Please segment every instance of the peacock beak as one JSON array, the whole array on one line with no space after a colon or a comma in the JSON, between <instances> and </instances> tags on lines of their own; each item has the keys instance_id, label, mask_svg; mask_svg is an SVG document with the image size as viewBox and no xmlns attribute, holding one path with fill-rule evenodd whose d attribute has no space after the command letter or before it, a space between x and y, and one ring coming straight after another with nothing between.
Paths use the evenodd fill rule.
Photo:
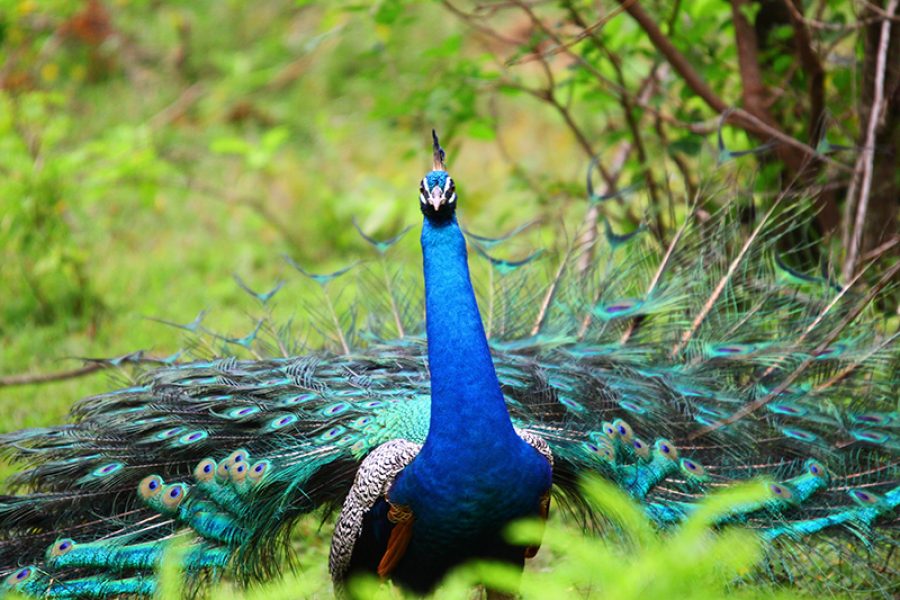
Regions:
<instances>
[{"instance_id":1,"label":"peacock beak","mask_svg":"<svg viewBox=\"0 0 900 600\"><path fill-rule=\"evenodd\" d=\"M433 207L435 211L439 210L440 206L444 203L444 197L443 192L441 188L436 186L430 191L430 195L428 199L429 204Z\"/></svg>"}]
</instances>

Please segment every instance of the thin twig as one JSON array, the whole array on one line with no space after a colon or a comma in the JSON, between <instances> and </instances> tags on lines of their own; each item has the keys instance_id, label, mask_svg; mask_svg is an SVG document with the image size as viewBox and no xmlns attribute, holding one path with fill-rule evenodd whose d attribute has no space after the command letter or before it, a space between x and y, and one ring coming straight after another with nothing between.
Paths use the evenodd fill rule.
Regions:
<instances>
[{"instance_id":1,"label":"thin twig","mask_svg":"<svg viewBox=\"0 0 900 600\"><path fill-rule=\"evenodd\" d=\"M866 262L880 257L892 248L900 243L900 235L895 235L890 239L877 247L869 251L860 257L860 261Z\"/></svg>"},{"instance_id":2,"label":"thin twig","mask_svg":"<svg viewBox=\"0 0 900 600\"><path fill-rule=\"evenodd\" d=\"M23 374L0 377L0 387L5 387L46 383L71 379L87 375L106 368L108 366L101 363L92 363L79 368L66 371L49 373Z\"/></svg>"},{"instance_id":3,"label":"thin twig","mask_svg":"<svg viewBox=\"0 0 900 600\"><path fill-rule=\"evenodd\" d=\"M818 385L812 390L812 394L817 394L821 392L847 377L851 373L868 362L871 357L880 352L897 340L899 333L888 337L880 344L876 346L864 355L858 358L836 373L826 381Z\"/></svg>"},{"instance_id":4,"label":"thin twig","mask_svg":"<svg viewBox=\"0 0 900 600\"><path fill-rule=\"evenodd\" d=\"M824 89L825 73L820 60L814 49L810 33L800 7L795 6L794 0L782 0L788 10L794 29L795 46L805 72L809 79L808 86L808 94L810 106L808 133L808 143L815 145L820 137L820 133L823 127L824 103Z\"/></svg>"},{"instance_id":5,"label":"thin twig","mask_svg":"<svg viewBox=\"0 0 900 600\"><path fill-rule=\"evenodd\" d=\"M83 359L87 364L75 369L46 373L32 373L8 375L0 377L0 387L9 387L25 385L49 383L77 378L110 368L116 368L126 364L161 363L161 358L145 357L142 350L119 358L110 360L94 359Z\"/></svg>"},{"instance_id":6,"label":"thin twig","mask_svg":"<svg viewBox=\"0 0 900 600\"><path fill-rule=\"evenodd\" d=\"M855 194L855 185L859 180L857 174L861 172L861 181L854 227L842 273L845 279L849 278L855 270L863 233L871 190L874 159L875 136L884 102L884 87L888 50L890 41L891 19L897 11L899 0L889 0L886 10L886 19L882 22L875 71L874 92L867 127L865 140L848 194L848 202Z\"/></svg>"},{"instance_id":7,"label":"thin twig","mask_svg":"<svg viewBox=\"0 0 900 600\"><path fill-rule=\"evenodd\" d=\"M598 21L588 26L583 26L583 30L574 36L571 40L557 45L544 52L539 53L539 56L526 56L507 62L508 67L524 63L539 57L549 57L562 52L568 53L570 48L587 38L591 37L614 18L620 14L631 4L638 0L624 0L621 6L613 10L599 19ZM524 3L515 3L520 6Z\"/></svg>"},{"instance_id":8,"label":"thin twig","mask_svg":"<svg viewBox=\"0 0 900 600\"><path fill-rule=\"evenodd\" d=\"M594 204L588 210L582 223L584 232L576 243L576 247L585 250L578 259L578 272L582 274L586 273L593 258L593 245L597 236L596 224L600 213L599 204ZM656 87L655 83L666 76L667 69L665 65L655 66L641 83L637 97L637 104L648 102ZM633 140L625 139L620 142L614 153L608 170L616 182L623 170L626 161L633 147ZM600 195L607 195L613 192L613 188L606 186L600 191Z\"/></svg>"},{"instance_id":9,"label":"thin twig","mask_svg":"<svg viewBox=\"0 0 900 600\"><path fill-rule=\"evenodd\" d=\"M851 169L829 157L823 155L813 148L754 116L746 110L733 108L716 94L685 57L659 28L652 17L644 11L639 2L629 5L626 9L647 34L653 44L679 74L693 91L716 112L723 113L731 109L729 121L737 125L746 131L761 137L767 136L802 151L809 156L814 157L849 173ZM618 0L623 6L626 0Z\"/></svg>"}]
</instances>

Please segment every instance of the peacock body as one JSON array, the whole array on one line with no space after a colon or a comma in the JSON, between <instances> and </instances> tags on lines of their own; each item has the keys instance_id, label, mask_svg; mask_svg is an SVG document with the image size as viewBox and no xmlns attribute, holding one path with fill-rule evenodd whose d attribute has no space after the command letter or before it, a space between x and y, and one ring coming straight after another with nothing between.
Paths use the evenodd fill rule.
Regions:
<instances>
[{"instance_id":1,"label":"peacock body","mask_svg":"<svg viewBox=\"0 0 900 600\"><path fill-rule=\"evenodd\" d=\"M629 494L661 528L681 522L709 492L744 479L765 478L766 498L732 508L720 524L740 523L758 532L770 551L765 575L780 581L838 567L859 570L867 593L895 594L900 584L895 560L900 484L895 337L881 335L865 315L873 297L785 267L778 258L778 241L793 213L765 215L750 233L723 211L704 222L689 216L667 247L607 232L607 246L567 251L547 283L538 283L525 264L489 258L501 284L502 317L485 332L469 273L465 237L456 220L456 192L435 138L435 164L420 186L426 320L424 340L394 312L399 338L386 339L374 313L367 342L335 352L243 360L224 358L169 364L145 374L139 384L79 402L70 425L4 434L2 442L26 467L12 480L24 493L0 498L0 566L6 574L4 588L39 597L68 598L154 594L154 571L170 538L190 539L183 566L196 582L228 572L244 581L270 576L283 565L291 526L300 516L323 507L342 507L335 527L329 565L338 593L358 571L388 577L414 592L429 592L449 569L473 557L521 564L538 549L513 545L501 535L508 523L523 517L547 517L551 493L560 506L598 524L576 481L585 474L599 474ZM575 267L586 251L593 257L586 271ZM245 347L254 339L229 340Z\"/></svg>"}]
</instances>

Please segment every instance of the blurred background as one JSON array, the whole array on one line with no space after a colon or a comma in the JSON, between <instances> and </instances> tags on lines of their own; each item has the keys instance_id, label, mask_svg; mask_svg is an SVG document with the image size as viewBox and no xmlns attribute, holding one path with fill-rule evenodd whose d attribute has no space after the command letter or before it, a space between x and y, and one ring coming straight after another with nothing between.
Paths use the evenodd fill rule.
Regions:
<instances>
[{"instance_id":1,"label":"blurred background","mask_svg":"<svg viewBox=\"0 0 900 600\"><path fill-rule=\"evenodd\" d=\"M252 300L232 277L261 292L285 280L276 310L285 319L303 319L302 304L321 292L286 263L284 256L319 274L378 257L354 227L382 240L420 223L416 186L430 166L430 129L439 131L459 191L463 225L477 234L497 235L536 219L547 226L530 228L503 258L521 258L533 247L562 247L575 236L592 236L601 213L619 234L644 224L660 244L666 243L689 202L702 197L711 209L730 202L746 213L748 221L784 190L803 188L790 201L806 203L815 215L791 267L848 281L874 260L863 281L897 259L897 213L900 194L900 24L894 19L890 45L877 42L895 2L840 0L409 2L158 0L0 0L0 431L59 422L75 399L110 388L109 370L79 377L83 357L112 357L142 349L155 358L169 356L183 347L186 332L153 319L187 324L206 309L205 322L239 337L253 329ZM417 227L412 228L389 260L417 264ZM585 173L594 157L593 194L619 193L600 208L586 200ZM337 302L352 303L353 276L349 276Z\"/></svg>"}]
</instances>

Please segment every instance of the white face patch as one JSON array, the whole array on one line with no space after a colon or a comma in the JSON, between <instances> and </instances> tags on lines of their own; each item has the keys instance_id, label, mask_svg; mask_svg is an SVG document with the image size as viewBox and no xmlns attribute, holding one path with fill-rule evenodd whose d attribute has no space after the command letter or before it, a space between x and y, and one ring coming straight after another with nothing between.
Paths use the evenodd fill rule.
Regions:
<instances>
[{"instance_id":1,"label":"white face patch","mask_svg":"<svg viewBox=\"0 0 900 600\"><path fill-rule=\"evenodd\" d=\"M443 204L454 204L457 198L455 190L455 185L451 177L447 176L442 186L437 184L430 188L427 176L420 182L420 190L419 197L420 203L424 205L430 204L437 212Z\"/></svg>"},{"instance_id":2,"label":"white face patch","mask_svg":"<svg viewBox=\"0 0 900 600\"><path fill-rule=\"evenodd\" d=\"M426 204L427 200L424 194L425 190L427 190L427 179L423 178L420 185L420 192L419 196L421 204Z\"/></svg>"}]
</instances>

